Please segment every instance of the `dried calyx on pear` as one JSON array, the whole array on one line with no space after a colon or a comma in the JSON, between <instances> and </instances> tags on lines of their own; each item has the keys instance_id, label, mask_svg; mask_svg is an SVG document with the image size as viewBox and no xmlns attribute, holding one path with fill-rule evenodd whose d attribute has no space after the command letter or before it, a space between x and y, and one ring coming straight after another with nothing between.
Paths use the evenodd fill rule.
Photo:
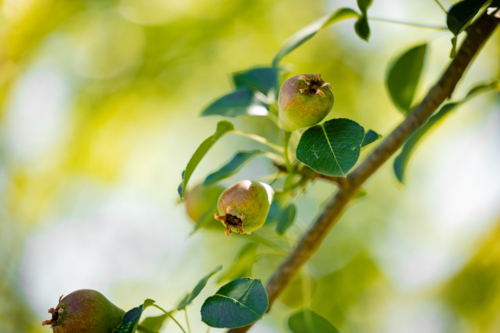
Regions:
<instances>
[{"instance_id":1,"label":"dried calyx on pear","mask_svg":"<svg viewBox=\"0 0 500 333\"><path fill-rule=\"evenodd\" d=\"M88 289L83 289L73 292L65 297L61 296L56 308L51 308L47 311L53 315L51 319L43 321L42 326L50 325L54 333L112 333L121 323L125 312L110 302L107 298L97 291Z\"/></svg>"},{"instance_id":2,"label":"dried calyx on pear","mask_svg":"<svg viewBox=\"0 0 500 333\"><path fill-rule=\"evenodd\" d=\"M240 234L249 233L258 229L264 224L268 214L271 201L272 201L273 191L271 187L267 184L246 180L238 183L230 187L221 194L218 201L218 206L219 214L215 214L215 219L220 220L225 226L225 233L228 237L233 230Z\"/></svg>"},{"instance_id":3,"label":"dried calyx on pear","mask_svg":"<svg viewBox=\"0 0 500 333\"><path fill-rule=\"evenodd\" d=\"M316 125L326 117L332 108L334 103L334 97L331 85L322 79L320 73L316 73L315 75L311 74L296 75L285 81L280 90L278 102L279 106L279 119L285 131L291 132L300 128L308 127Z\"/></svg>"}]
</instances>

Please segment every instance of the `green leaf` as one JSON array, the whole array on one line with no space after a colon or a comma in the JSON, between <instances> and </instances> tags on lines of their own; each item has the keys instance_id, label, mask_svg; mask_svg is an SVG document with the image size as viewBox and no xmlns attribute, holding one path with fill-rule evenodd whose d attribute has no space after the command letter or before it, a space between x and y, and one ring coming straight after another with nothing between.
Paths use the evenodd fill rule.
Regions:
<instances>
[{"instance_id":1,"label":"green leaf","mask_svg":"<svg viewBox=\"0 0 500 333\"><path fill-rule=\"evenodd\" d=\"M370 129L365 134L361 147L362 148L382 138L382 135L381 135L374 131Z\"/></svg>"},{"instance_id":2,"label":"green leaf","mask_svg":"<svg viewBox=\"0 0 500 333\"><path fill-rule=\"evenodd\" d=\"M433 127L436 123L446 115L455 109L461 103L447 103L434 115L418 130L406 141L400 154L396 158L393 165L396 176L399 181L403 184L407 165L408 163L413 151L417 144L428 130Z\"/></svg>"},{"instance_id":3,"label":"green leaf","mask_svg":"<svg viewBox=\"0 0 500 333\"><path fill-rule=\"evenodd\" d=\"M346 176L347 172L354 166L359 157L361 144L364 138L364 128L352 120L346 119L334 119L310 128L303 133L297 148L297 159L314 170L325 175L342 177Z\"/></svg>"},{"instance_id":4,"label":"green leaf","mask_svg":"<svg viewBox=\"0 0 500 333\"><path fill-rule=\"evenodd\" d=\"M370 6L371 6L372 2L372 0L357 0L357 3L360 10L362 14L359 17L355 24L355 31L358 36L363 40L368 41L370 36L370 30L367 15L367 11Z\"/></svg>"},{"instance_id":5,"label":"green leaf","mask_svg":"<svg viewBox=\"0 0 500 333\"><path fill-rule=\"evenodd\" d=\"M182 199L183 197L182 188L183 190L183 184L185 172L185 171L184 169L181 176L182 178L182 180L177 189L179 197Z\"/></svg>"},{"instance_id":6,"label":"green leaf","mask_svg":"<svg viewBox=\"0 0 500 333\"><path fill-rule=\"evenodd\" d=\"M427 48L427 44L421 44L408 50L403 53L393 61L389 68L386 80L387 88L390 96L393 102L405 115L411 108L414 97L421 75L424 63Z\"/></svg>"},{"instance_id":7,"label":"green leaf","mask_svg":"<svg viewBox=\"0 0 500 333\"><path fill-rule=\"evenodd\" d=\"M216 115L228 117L235 117L243 115L262 116L267 116L269 112L263 102L257 98L255 96L253 92L245 88L241 88L224 96L223 96L210 104L210 105L203 110L200 116L209 116Z\"/></svg>"},{"instance_id":8,"label":"green leaf","mask_svg":"<svg viewBox=\"0 0 500 333\"><path fill-rule=\"evenodd\" d=\"M144 310L148 307L152 305L155 301L150 299L146 299L143 304L138 307L134 308L130 310L125 314L119 327L112 332L114 333L134 333L136 330L141 316Z\"/></svg>"},{"instance_id":9,"label":"green leaf","mask_svg":"<svg viewBox=\"0 0 500 333\"><path fill-rule=\"evenodd\" d=\"M184 174L183 184L181 193L183 198L189 180L193 173L195 169L204 156L217 140L225 134L234 130L234 125L228 121L224 120L218 122L216 132L211 136L204 141L197 149L191 158L186 167Z\"/></svg>"},{"instance_id":10,"label":"green leaf","mask_svg":"<svg viewBox=\"0 0 500 333\"><path fill-rule=\"evenodd\" d=\"M283 57L287 55L311 38L320 30L334 23L347 19L352 18L359 17L359 13L349 8L341 8L328 16L326 16L314 22L309 25L298 31L294 34L283 44L273 60L273 67L277 68L279 64Z\"/></svg>"},{"instance_id":11,"label":"green leaf","mask_svg":"<svg viewBox=\"0 0 500 333\"><path fill-rule=\"evenodd\" d=\"M465 97L465 99L468 99L472 97L477 94L494 90L500 90L500 82L498 81L492 81L494 82L484 83L478 84L472 87L468 92Z\"/></svg>"},{"instance_id":12,"label":"green leaf","mask_svg":"<svg viewBox=\"0 0 500 333\"><path fill-rule=\"evenodd\" d=\"M279 296L279 300L288 307L293 308L301 308L311 300L312 300L317 284L315 279L310 275L303 272L300 272L293 278L283 290Z\"/></svg>"},{"instance_id":13,"label":"green leaf","mask_svg":"<svg viewBox=\"0 0 500 333\"><path fill-rule=\"evenodd\" d=\"M244 277L250 277L252 274L252 268L256 260L256 250L259 244L251 242L247 244L242 247L238 253L230 266L223 276L219 277L218 283L229 281Z\"/></svg>"},{"instance_id":14,"label":"green leaf","mask_svg":"<svg viewBox=\"0 0 500 333\"><path fill-rule=\"evenodd\" d=\"M273 199L272 203L271 204L265 224L268 225L273 224L271 223L277 222L283 211L281 204L279 199Z\"/></svg>"},{"instance_id":15,"label":"green leaf","mask_svg":"<svg viewBox=\"0 0 500 333\"><path fill-rule=\"evenodd\" d=\"M235 328L248 325L262 318L268 307L268 299L266 291L260 280L249 278L243 278L231 282L219 289L215 295L208 298L203 305L201 311L202 321L210 327L221 328Z\"/></svg>"},{"instance_id":16,"label":"green leaf","mask_svg":"<svg viewBox=\"0 0 500 333\"><path fill-rule=\"evenodd\" d=\"M277 233L281 235L285 233L288 228L292 226L296 219L296 207L294 204L290 204L286 209L284 209L278 220L276 228Z\"/></svg>"},{"instance_id":17,"label":"green leaf","mask_svg":"<svg viewBox=\"0 0 500 333\"><path fill-rule=\"evenodd\" d=\"M210 210L198 221L189 235L190 236L191 236L204 226L214 220L214 214L218 213L217 203L216 205L215 203L214 208ZM221 230L223 230L223 226L221 223Z\"/></svg>"},{"instance_id":18,"label":"green leaf","mask_svg":"<svg viewBox=\"0 0 500 333\"><path fill-rule=\"evenodd\" d=\"M488 0L464 0L453 5L449 8L447 18L447 25L449 29L454 35L458 35L465 27L474 17L478 12L481 8Z\"/></svg>"},{"instance_id":19,"label":"green leaf","mask_svg":"<svg viewBox=\"0 0 500 333\"><path fill-rule=\"evenodd\" d=\"M290 316L288 320L288 324L290 328L293 333L319 333L317 332L326 333L339 333L339 331L326 319L320 315L311 310L307 309L303 309L297 312L296 312Z\"/></svg>"},{"instance_id":20,"label":"green leaf","mask_svg":"<svg viewBox=\"0 0 500 333\"><path fill-rule=\"evenodd\" d=\"M204 182L204 185L207 186L219 181L227 178L235 174L248 162L256 156L265 153L264 151L260 150L254 150L250 151L242 151L235 154L231 160L218 170L214 172L207 176Z\"/></svg>"},{"instance_id":21,"label":"green leaf","mask_svg":"<svg viewBox=\"0 0 500 333\"><path fill-rule=\"evenodd\" d=\"M145 318L140 324L140 326L147 329L150 331L154 332L158 332L161 328L166 320L168 320L168 315L164 314L163 315ZM139 326L138 330L141 331L140 327Z\"/></svg>"},{"instance_id":22,"label":"green leaf","mask_svg":"<svg viewBox=\"0 0 500 333\"><path fill-rule=\"evenodd\" d=\"M146 327L143 327L143 326L139 324L137 327L137 331L143 333L157 333L159 332L152 331Z\"/></svg>"},{"instance_id":23,"label":"green leaf","mask_svg":"<svg viewBox=\"0 0 500 333\"><path fill-rule=\"evenodd\" d=\"M397 178L401 183L404 183L407 167L414 151L418 144L428 131L432 128L442 119L471 98L477 95L477 94L493 90L500 90L500 82L494 82L490 83L477 85L471 88L464 98L458 102L448 103L444 105L423 125L407 140L403 147L401 152L394 161L393 167Z\"/></svg>"},{"instance_id":24,"label":"green leaf","mask_svg":"<svg viewBox=\"0 0 500 333\"><path fill-rule=\"evenodd\" d=\"M219 266L214 269L208 274L200 280L193 290L184 297L180 302L177 307L177 310L181 310L192 303L192 302L200 293L203 290L211 276L212 276L216 273L222 269L222 266Z\"/></svg>"},{"instance_id":25,"label":"green leaf","mask_svg":"<svg viewBox=\"0 0 500 333\"><path fill-rule=\"evenodd\" d=\"M368 9L371 5L373 1L374 0L357 0L357 3L360 10L362 14L366 14Z\"/></svg>"},{"instance_id":26,"label":"green leaf","mask_svg":"<svg viewBox=\"0 0 500 333\"><path fill-rule=\"evenodd\" d=\"M366 15L362 15L356 22L354 28L355 26L355 31L358 36L363 40L368 42L370 35L370 30L368 22L368 19Z\"/></svg>"},{"instance_id":27,"label":"green leaf","mask_svg":"<svg viewBox=\"0 0 500 333\"><path fill-rule=\"evenodd\" d=\"M271 67L258 67L253 69L232 73L232 79L234 84L236 88L245 88L251 91L259 91L266 95L272 90L276 90L278 78L278 69Z\"/></svg>"}]
</instances>

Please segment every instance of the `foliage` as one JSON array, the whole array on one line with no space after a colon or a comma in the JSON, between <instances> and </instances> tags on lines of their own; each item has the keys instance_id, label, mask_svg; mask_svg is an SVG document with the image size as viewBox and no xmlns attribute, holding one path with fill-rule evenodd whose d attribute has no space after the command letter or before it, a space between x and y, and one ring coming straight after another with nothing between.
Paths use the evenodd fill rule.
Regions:
<instances>
[{"instance_id":1,"label":"foliage","mask_svg":"<svg viewBox=\"0 0 500 333\"><path fill-rule=\"evenodd\" d=\"M215 294L207 299L203 305L201 311L203 322L212 327L225 328L235 328L245 326L252 323L261 318L268 308L268 301L266 291L260 280L248 278L242 278L233 281L220 288Z\"/></svg>"},{"instance_id":2,"label":"foliage","mask_svg":"<svg viewBox=\"0 0 500 333\"><path fill-rule=\"evenodd\" d=\"M313 311L307 309L303 309L289 316L288 324L293 333L298 333L302 332L307 333L321 332L328 333L339 333L339 331L326 319Z\"/></svg>"},{"instance_id":3,"label":"foliage","mask_svg":"<svg viewBox=\"0 0 500 333\"><path fill-rule=\"evenodd\" d=\"M305 15L304 8L318 9L316 4L293 2L302 7L276 11L273 15L291 16L278 22L262 14L273 5L265 1L228 3L223 6L178 4L165 11L166 19L154 10L162 1L122 0L119 5L111 1L76 0L71 2L47 0L45 5L24 6L28 15L15 17L12 7L1 7L8 18L1 27L0 40L6 51L0 50L0 101L7 111L16 82L38 51L35 45L66 45L59 62L69 67L64 58L71 49L63 42L73 34L90 33L85 43L75 43L75 61L89 56L92 60L79 63L76 74L63 82L75 81L75 120L83 125L69 128L70 136L57 142L66 148L63 155L40 164L36 159L28 161L44 172L23 166L24 161L8 154L13 148L6 144L1 151L5 157L5 220L19 223L19 230L31 232L28 226L40 216L47 220L54 220L52 207L64 198L69 186L65 181L71 175L107 184L130 176L118 167L128 161L142 165L149 162L140 154L155 149L155 155L168 155L163 164L150 169L141 169L141 174L157 175L183 165L182 181L177 189L181 203L199 172L203 186L243 180L242 173L272 186L275 193L265 226L249 235L233 235L230 241L201 233L218 212L216 202L197 221L190 235L202 254L210 253L212 261L234 260L216 279L209 280L223 268L218 266L203 277L192 289L175 285L176 290L191 291L176 299L171 311L166 311L150 299L127 312L115 333L158 332L168 323L176 324L184 332L191 332L187 315L189 306L197 311L206 286L228 282L205 300L201 308L201 321L210 327L233 329L261 320L272 303L260 278L264 281L288 255L322 205L317 204L341 188L357 164L365 161L364 149L377 148L394 124L392 110L383 104L387 98L405 118L420 101L421 91L429 89L429 44L440 42L433 35L422 40L408 38L403 52L385 49L383 53L397 54L387 65L385 79L386 95L380 83L362 91L363 85L373 84L371 64L380 60L370 54L375 46L364 43L378 39L371 0L357 0L357 8L337 8L309 24L296 19ZM369 300L387 280L369 248L373 235L383 234L386 226L379 222L377 231L360 221L355 232L339 242L343 249L311 258L314 273L299 272L284 293L296 302L281 301L290 308L281 326L294 332L363 331L361 323L354 329L347 324L347 317L375 307ZM443 296L452 307L486 331L492 327L500 293L495 278L494 242L488 239L483 247L444 289ZM284 135L278 119L278 98L280 86L289 75L301 74L299 70L329 73L337 103L329 118L306 129ZM500 90L497 79L491 83L476 85L461 99L450 98L406 142L394 161L393 170L398 182L407 179L409 162L429 131L472 98L484 92ZM446 13L447 36L452 36L452 58L456 53L457 37L462 34L488 1L463 0L452 5ZM164 125L182 127L184 137L169 138L168 146L182 146L182 154L165 153L161 144L140 144L144 138L134 136L138 128L153 128L151 136L164 131ZM8 277L0 292L9 294L7 317L33 316L15 279ZM232 48L245 49L248 57L241 61L215 43L206 43L207 30L216 38L227 38L231 30L250 29L230 43ZM188 121L186 127L161 115L176 107L159 102L166 96L178 98L181 112L195 111L202 119ZM280 45L267 33L273 29L292 30L292 22L302 26ZM224 93L216 89L222 85L214 75L224 61L229 73L229 87ZM107 25L116 23L124 37L100 44ZM366 212L365 220L378 219L374 211L389 220L388 204L373 198L380 206ZM7 233L0 233L0 253L22 252L19 244L10 245ZM259 43L250 42L252 30L247 27L249 18L258 19ZM350 34L356 38L355 49L340 43L339 34ZM142 319L145 310L153 307L164 313ZM186 312L187 331L175 318L179 312ZM186 138L199 140L193 154L185 155L191 142ZM0 276L9 274L11 264L7 261L0 268ZM18 330L36 332L23 321L19 320ZM195 266L196 259L183 257L183 265ZM332 56L336 52L349 54L340 60ZM244 143L236 139L237 134L253 141ZM334 24L342 24L345 29L326 29ZM176 235L182 227L176 226L167 231ZM168 16L183 12L183 20ZM353 209L365 215L357 202ZM372 90L366 97L356 92ZM34 177L40 180L36 187L31 185ZM211 165L209 173L201 162ZM419 24L398 22L409 27ZM42 15L29 14L37 9ZM260 52L268 57L263 63ZM297 69L285 63L292 61ZM136 155L126 153L133 148ZM275 56L266 55L272 49ZM389 187L383 180L383 190ZM160 183L155 175L154 184Z\"/></svg>"},{"instance_id":4,"label":"foliage","mask_svg":"<svg viewBox=\"0 0 500 333\"><path fill-rule=\"evenodd\" d=\"M297 160L290 163L288 143L291 137L290 132L284 132L284 158L286 162L285 169L288 173L281 192L277 192L279 198L273 202L269 221L277 221L276 232L280 235L285 235L295 221L297 214L297 206L290 202L294 197L296 188L305 191L309 180L318 176L311 172L330 177L346 177L353 166L357 163L360 156L361 148L374 142L381 137L377 132L370 130L365 133L365 129L353 120L340 118L329 120L306 129L301 135L294 155ZM216 114L220 116L233 117L241 115L268 115L272 118L278 107L271 104L277 100L276 82L279 82L279 64L282 59L314 36L317 32L330 24L352 17L357 17L354 27L356 32L363 40L368 41L370 34L367 11L372 1L358 0L359 14L352 9L342 8L302 29L291 37L281 48L273 60L273 67L264 67L245 70L232 74L233 83L238 90L232 92L213 103L203 111L202 115ZM386 85L390 96L396 107L406 114L411 111L423 71L428 45L424 43L410 48L397 57L390 65L386 77ZM468 94L464 100L444 105L405 145L401 154L394 162L394 168L397 178L402 181L405 168L411 152L425 132L438 120L469 98L473 94ZM211 326L234 328L246 325L260 318L241 313L238 318L227 318L223 316L214 316L215 311L224 305L220 303L224 297L215 295L206 302L202 309L203 321ZM325 319L311 310L304 309L291 316L288 323L292 332L321 331L339 332ZM261 149L238 153L217 171L207 177L205 183L210 184L234 175L255 156L264 153ZM452 7L448 13L448 26L451 32L457 35L483 5L464 1ZM256 245L251 243L245 246L236 257L232 267L220 281L229 277L234 278L249 274L255 259ZM261 102L268 112L251 112ZM193 160L198 160L200 147L188 165L193 165ZM474 91L490 90L493 85L487 85ZM293 182L296 176L302 176L301 181ZM254 102L260 93L263 97L258 102ZM279 165L279 161L274 160L275 165Z\"/></svg>"}]
</instances>

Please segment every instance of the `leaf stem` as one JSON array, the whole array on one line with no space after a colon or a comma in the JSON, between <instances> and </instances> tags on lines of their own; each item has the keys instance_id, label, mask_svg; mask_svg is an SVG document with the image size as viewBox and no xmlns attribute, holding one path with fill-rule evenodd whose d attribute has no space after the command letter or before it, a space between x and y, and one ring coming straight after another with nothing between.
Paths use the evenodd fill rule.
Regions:
<instances>
[{"instance_id":1,"label":"leaf stem","mask_svg":"<svg viewBox=\"0 0 500 333\"><path fill-rule=\"evenodd\" d=\"M280 161L284 162L284 158L283 157L273 153L269 152L265 152L263 155L271 159Z\"/></svg>"},{"instance_id":2,"label":"leaf stem","mask_svg":"<svg viewBox=\"0 0 500 333\"><path fill-rule=\"evenodd\" d=\"M188 330L189 333L191 333L191 331L188 317L188 313L186 308L184 308L185 316L186 323Z\"/></svg>"},{"instance_id":3,"label":"leaf stem","mask_svg":"<svg viewBox=\"0 0 500 333\"><path fill-rule=\"evenodd\" d=\"M430 25L417 23L394 20L390 19L373 17L369 17L370 20L383 22L392 23L410 26L421 28L436 30L447 30L448 28L444 26Z\"/></svg>"},{"instance_id":4,"label":"leaf stem","mask_svg":"<svg viewBox=\"0 0 500 333\"><path fill-rule=\"evenodd\" d=\"M293 167L290 161L289 156L289 150L288 148L291 135L291 132L285 131L284 129L283 134L283 141L284 157L286 166L289 173L292 173L293 169Z\"/></svg>"},{"instance_id":5,"label":"leaf stem","mask_svg":"<svg viewBox=\"0 0 500 333\"><path fill-rule=\"evenodd\" d=\"M276 118L276 115L271 112L269 112L268 115L269 119L280 129L282 128L281 125L281 124L279 120L277 116Z\"/></svg>"},{"instance_id":6,"label":"leaf stem","mask_svg":"<svg viewBox=\"0 0 500 333\"><path fill-rule=\"evenodd\" d=\"M179 327L182 331L183 333L187 333L183 327L171 314L159 306L155 304L153 304L151 305L157 308L163 312L173 320Z\"/></svg>"},{"instance_id":7,"label":"leaf stem","mask_svg":"<svg viewBox=\"0 0 500 333\"><path fill-rule=\"evenodd\" d=\"M283 174L279 175L281 174L276 175L276 173L272 174L271 174L255 179L255 181L263 182L264 181L272 180L277 179L275 178L285 175Z\"/></svg>"},{"instance_id":8,"label":"leaf stem","mask_svg":"<svg viewBox=\"0 0 500 333\"><path fill-rule=\"evenodd\" d=\"M442 10L446 15L448 14L446 10L442 4L441 4L439 0L435 0L435 1Z\"/></svg>"},{"instance_id":9,"label":"leaf stem","mask_svg":"<svg viewBox=\"0 0 500 333\"><path fill-rule=\"evenodd\" d=\"M283 148L278 145L274 144L270 142L266 139L258 135L251 133L235 129L232 132L239 135L244 136L262 144L266 145L271 148L281 153L283 152Z\"/></svg>"}]
</instances>

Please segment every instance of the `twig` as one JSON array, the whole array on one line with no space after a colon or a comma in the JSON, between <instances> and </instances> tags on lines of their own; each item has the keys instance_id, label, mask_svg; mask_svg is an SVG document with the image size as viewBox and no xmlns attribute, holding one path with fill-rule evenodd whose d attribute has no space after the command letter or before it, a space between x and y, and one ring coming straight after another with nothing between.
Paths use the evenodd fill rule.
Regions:
<instances>
[{"instance_id":1,"label":"twig","mask_svg":"<svg viewBox=\"0 0 500 333\"><path fill-rule=\"evenodd\" d=\"M328 176L317 172L313 170L306 166L305 165L302 169L296 170L296 174L302 175L304 177L311 180L318 179L322 179L327 180L331 182L338 183L339 187L343 187L347 185L347 178L341 177ZM280 173L287 173L288 170L286 165L279 164L273 161L273 165L277 168Z\"/></svg>"},{"instance_id":2,"label":"twig","mask_svg":"<svg viewBox=\"0 0 500 333\"><path fill-rule=\"evenodd\" d=\"M348 182L347 178L340 177L336 177L324 175L319 173L318 172L315 178L317 178L322 179L337 183L341 188L344 187L348 186Z\"/></svg>"},{"instance_id":3,"label":"twig","mask_svg":"<svg viewBox=\"0 0 500 333\"><path fill-rule=\"evenodd\" d=\"M340 188L337 193L311 227L303 236L293 251L273 275L266 287L269 299L269 311L280 292L284 289L294 276L317 250L328 233L334 226L342 214L346 206L354 196L364 182L390 158L419 127L425 123L438 107L442 103L450 96L470 63L494 31L500 20L484 13L467 29L468 34L458 53L439 80L431 89L419 105L415 107L405 120L354 170L347 178L347 185ZM240 333L247 332L252 325L230 330L229 333Z\"/></svg>"}]
</instances>

